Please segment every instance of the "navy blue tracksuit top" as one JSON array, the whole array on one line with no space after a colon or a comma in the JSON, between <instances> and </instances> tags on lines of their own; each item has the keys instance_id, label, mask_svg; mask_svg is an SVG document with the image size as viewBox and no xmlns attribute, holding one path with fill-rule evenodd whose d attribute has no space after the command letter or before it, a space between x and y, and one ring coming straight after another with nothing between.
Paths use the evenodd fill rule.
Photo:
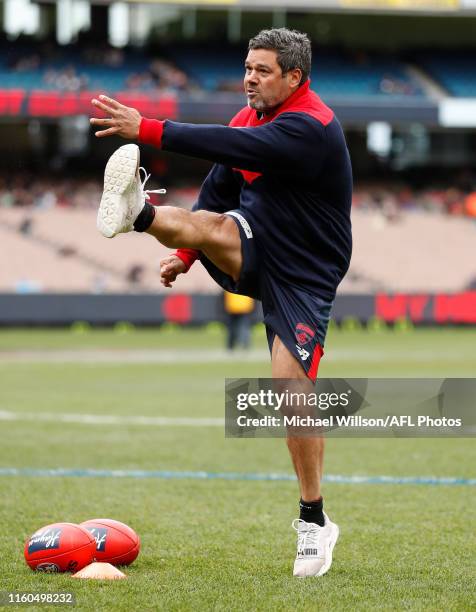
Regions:
<instances>
[{"instance_id":1,"label":"navy blue tracksuit top","mask_svg":"<svg viewBox=\"0 0 476 612\"><path fill-rule=\"evenodd\" d=\"M140 128L140 141L160 147L165 150L216 162L203 184L195 208L221 213L238 208L242 209L255 235L266 271L280 283L293 285L326 300L333 300L338 286L349 266L352 247L350 212L352 192L352 172L349 154L341 127L333 113L310 88L308 80L271 114L261 115L249 107L243 108L232 120L229 126L191 124L143 119ZM189 249L180 249L177 253L190 266L199 253Z\"/></svg>"}]
</instances>

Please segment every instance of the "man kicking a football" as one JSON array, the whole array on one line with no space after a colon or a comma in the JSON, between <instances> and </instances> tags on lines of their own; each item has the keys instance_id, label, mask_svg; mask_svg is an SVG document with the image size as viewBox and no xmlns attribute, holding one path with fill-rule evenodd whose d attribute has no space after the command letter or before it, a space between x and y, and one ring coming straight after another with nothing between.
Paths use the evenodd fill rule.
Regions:
<instances>
[{"instance_id":1,"label":"man kicking a football","mask_svg":"<svg viewBox=\"0 0 476 612\"><path fill-rule=\"evenodd\" d=\"M168 287L198 259L223 289L261 299L271 356L273 378L316 380L333 300L338 285L348 269L351 253L351 228L350 215L352 184L351 165L343 133L333 113L310 88L311 46L307 35L283 28L263 31L250 40L245 65L244 87L248 103L232 120L229 126L187 124L143 118L137 111L102 95L92 104L106 113L107 118L91 118L92 125L99 126L98 137L116 135L166 150L215 162L203 185L192 212L174 207L155 208L148 203L148 194L139 178L139 149L135 144L124 145L111 156L105 171L104 191L98 214L98 229L108 238L127 231L147 232L166 246L178 251L161 261L161 280ZM294 567L294 576L321 576L329 570L339 530L324 512L320 486L325 441L320 437L301 437L288 435L287 442L300 487L300 517L294 523L298 533L298 547Z\"/></svg>"}]
</instances>

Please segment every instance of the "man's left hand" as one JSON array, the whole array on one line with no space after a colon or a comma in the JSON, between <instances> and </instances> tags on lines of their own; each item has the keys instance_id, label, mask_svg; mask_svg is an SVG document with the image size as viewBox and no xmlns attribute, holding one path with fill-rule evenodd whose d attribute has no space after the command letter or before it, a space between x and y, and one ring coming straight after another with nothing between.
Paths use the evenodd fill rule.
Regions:
<instances>
[{"instance_id":1,"label":"man's left hand","mask_svg":"<svg viewBox=\"0 0 476 612\"><path fill-rule=\"evenodd\" d=\"M96 137L102 137L116 135L126 139L138 140L139 134L139 130L142 117L136 109L122 105L114 99L102 95L97 99L93 99L92 103L96 108L100 109L109 116L106 118L91 118L90 123L96 126L100 126L105 129L95 132Z\"/></svg>"}]
</instances>

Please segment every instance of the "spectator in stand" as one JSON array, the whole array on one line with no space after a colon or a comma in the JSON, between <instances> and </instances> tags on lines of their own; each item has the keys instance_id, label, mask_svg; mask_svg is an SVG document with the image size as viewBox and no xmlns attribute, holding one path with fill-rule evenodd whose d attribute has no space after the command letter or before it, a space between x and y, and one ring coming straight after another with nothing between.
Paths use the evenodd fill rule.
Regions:
<instances>
[{"instance_id":1,"label":"spectator in stand","mask_svg":"<svg viewBox=\"0 0 476 612\"><path fill-rule=\"evenodd\" d=\"M74 66L69 66L61 70L47 69L43 77L43 81L46 86L62 91L78 91L86 89L90 78L84 74L78 75Z\"/></svg>"},{"instance_id":2,"label":"spectator in stand","mask_svg":"<svg viewBox=\"0 0 476 612\"><path fill-rule=\"evenodd\" d=\"M390 74L386 74L381 79L379 87L379 91L384 94L393 95L415 95L415 87L410 83L394 76Z\"/></svg>"},{"instance_id":3,"label":"spectator in stand","mask_svg":"<svg viewBox=\"0 0 476 612\"><path fill-rule=\"evenodd\" d=\"M182 71L169 61L161 59L156 59L151 62L149 70L151 75L157 86L161 89L169 90L177 92L190 90L190 83L188 77L185 72Z\"/></svg>"}]
</instances>

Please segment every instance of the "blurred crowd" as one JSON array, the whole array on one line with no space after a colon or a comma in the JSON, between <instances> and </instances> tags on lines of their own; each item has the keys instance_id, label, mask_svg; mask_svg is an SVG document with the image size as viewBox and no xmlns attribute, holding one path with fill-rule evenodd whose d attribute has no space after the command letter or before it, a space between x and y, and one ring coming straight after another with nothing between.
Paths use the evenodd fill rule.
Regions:
<instances>
[{"instance_id":1,"label":"blurred crowd","mask_svg":"<svg viewBox=\"0 0 476 612\"><path fill-rule=\"evenodd\" d=\"M190 47L188 59L174 59L174 48L148 50L120 49L85 41L68 47L60 47L50 42L26 43L15 48L0 46L0 65L15 73L38 74L45 88L71 92L95 89L105 75L115 75L120 82L115 84L118 90L158 91L170 93L203 91L205 84L198 81L203 78L204 65L196 60L200 58L200 48ZM343 88L348 80L352 81L376 75L376 82L372 84L372 93L388 95L409 96L422 93L419 84L404 71L404 63L392 56L383 58L361 50L351 52L337 49L328 53L318 52L318 66L327 66L327 73L331 70L336 79L341 80ZM222 92L241 93L243 89L243 77L236 74L236 67L240 66L242 61L241 55L235 57L232 51L223 67L223 76L215 81L211 89ZM230 70L230 57L237 61L234 69ZM221 53L218 47L215 53Z\"/></svg>"},{"instance_id":2,"label":"blurred crowd","mask_svg":"<svg viewBox=\"0 0 476 612\"><path fill-rule=\"evenodd\" d=\"M90 209L96 209L101 199L103 184L100 179L88 177L76 177L72 178L64 176L55 178L46 176L34 177L25 172L21 174L5 175L0 174L0 208L23 207L32 207L39 210L47 210L53 208ZM172 201L176 205L186 208L191 208L198 193L198 188L169 189L167 193L167 200ZM152 193L151 200L154 204L160 204L160 197ZM153 189L160 186L152 178L148 187Z\"/></svg>"},{"instance_id":3,"label":"blurred crowd","mask_svg":"<svg viewBox=\"0 0 476 612\"><path fill-rule=\"evenodd\" d=\"M155 89L164 92L179 92L190 91L198 87L192 82L185 72L181 70L171 62L163 59L155 59L150 62L147 70L131 74L126 81L126 87L128 90L141 89Z\"/></svg>"},{"instance_id":4,"label":"blurred crowd","mask_svg":"<svg viewBox=\"0 0 476 612\"><path fill-rule=\"evenodd\" d=\"M379 83L379 92L388 95L397 95L412 96L419 92L419 88L410 80L397 77L392 74L384 74Z\"/></svg>"},{"instance_id":5,"label":"blurred crowd","mask_svg":"<svg viewBox=\"0 0 476 612\"><path fill-rule=\"evenodd\" d=\"M397 221L401 215L408 212L417 211L458 216L476 217L476 190L465 190L453 187L438 188L413 189L407 185L398 185L369 183L356 185L353 196L353 206L361 210L380 213L389 221ZM81 177L36 177L26 174L0 175L0 209L16 206L29 206L39 209L48 209L54 207L79 208L96 208L100 200L102 191L102 182L96 178ZM168 190L167 201L186 208L191 208L198 195L198 187L192 187Z\"/></svg>"},{"instance_id":6,"label":"blurred crowd","mask_svg":"<svg viewBox=\"0 0 476 612\"><path fill-rule=\"evenodd\" d=\"M106 70L120 70L127 66L127 58L124 50L107 47L93 46L86 46L81 48L69 58L55 46L44 43L38 51L20 52L7 58L7 65L10 71L20 73L40 71L42 75L42 81L47 88L63 91L74 92L85 91L98 86L98 76L88 72L87 68L96 67ZM164 93L190 91L198 88L188 75L170 60L162 58L152 58L141 55L140 61L132 64L140 69L134 70L127 69L122 89L129 91L140 90L152 90Z\"/></svg>"},{"instance_id":7,"label":"blurred crowd","mask_svg":"<svg viewBox=\"0 0 476 612\"><path fill-rule=\"evenodd\" d=\"M466 216L476 218L476 190L464 190L457 187L413 189L406 185L356 185L353 194L353 207L363 210L380 212L388 221L397 221L402 214L414 211L426 211L430 213L437 213L455 216Z\"/></svg>"},{"instance_id":8,"label":"blurred crowd","mask_svg":"<svg viewBox=\"0 0 476 612\"><path fill-rule=\"evenodd\" d=\"M0 208L19 206L26 207L30 206L39 209L49 209L55 207L82 208L93 208L97 207L102 191L102 185L98 180L83 178L69 178L63 177L54 179L46 177L33 178L27 174L20 174L8 176L0 176Z\"/></svg>"}]
</instances>

